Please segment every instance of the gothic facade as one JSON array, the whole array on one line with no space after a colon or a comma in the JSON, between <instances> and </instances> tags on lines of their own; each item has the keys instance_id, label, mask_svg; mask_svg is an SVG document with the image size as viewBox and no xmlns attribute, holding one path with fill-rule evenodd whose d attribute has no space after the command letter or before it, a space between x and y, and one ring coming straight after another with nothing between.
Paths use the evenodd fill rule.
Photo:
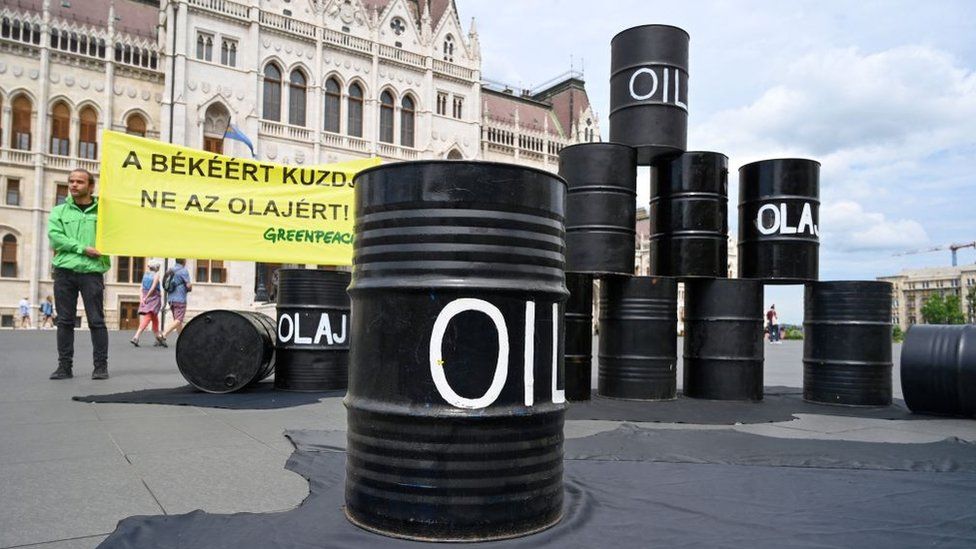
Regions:
<instances>
[{"instance_id":1,"label":"gothic facade","mask_svg":"<svg viewBox=\"0 0 976 549\"><path fill-rule=\"evenodd\" d=\"M518 90L482 81L480 41L474 21L465 27L452 0L7 0L0 9L0 239L3 252L0 273L0 324L10 324L17 302L26 296L35 306L52 291L46 224L48 212L66 196L67 173L77 165L98 173L100 130L111 129L239 157L251 156L243 143L222 139L227 126L233 124L254 140L257 158L283 164L312 165L372 156L389 161L429 159L480 159L518 163L555 171L560 148L576 142L601 140L596 114L590 107L581 74L568 73L534 90ZM222 261L214 258L187 258L197 287L190 299L190 314L212 308L250 308L262 299L257 283L270 280L277 265ZM110 326L128 328L137 318L138 286L147 258L117 257L106 277L106 310Z\"/></svg>"}]
</instances>

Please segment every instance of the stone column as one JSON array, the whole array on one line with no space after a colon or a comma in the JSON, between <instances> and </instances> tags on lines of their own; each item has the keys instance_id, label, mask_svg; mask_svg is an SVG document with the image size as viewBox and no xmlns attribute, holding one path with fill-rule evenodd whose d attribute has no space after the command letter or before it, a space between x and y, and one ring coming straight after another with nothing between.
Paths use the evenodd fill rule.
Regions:
<instances>
[{"instance_id":1,"label":"stone column","mask_svg":"<svg viewBox=\"0 0 976 549\"><path fill-rule=\"evenodd\" d=\"M33 134L36 138L32 146L34 153L34 195L31 207L31 225L33 229L33 240L29 273L29 299L35 306L41 300L39 282L44 270L47 246L47 240L45 226L44 205L46 171L45 166L46 158L43 153L48 147L49 124L48 119L48 106L50 91L50 43L48 39L50 22L50 0L44 0L42 13L40 67L39 77L40 89L37 104L37 116ZM30 315L33 326L37 326L38 312L37 307L32 307Z\"/></svg>"}]
</instances>

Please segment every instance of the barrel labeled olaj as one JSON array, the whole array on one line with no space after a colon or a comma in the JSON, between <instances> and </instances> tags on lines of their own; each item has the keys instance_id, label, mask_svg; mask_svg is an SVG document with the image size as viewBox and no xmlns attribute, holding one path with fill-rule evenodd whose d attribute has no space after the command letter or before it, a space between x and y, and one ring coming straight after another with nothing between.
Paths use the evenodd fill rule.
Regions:
<instances>
[{"instance_id":1,"label":"barrel labeled olaj","mask_svg":"<svg viewBox=\"0 0 976 549\"><path fill-rule=\"evenodd\" d=\"M817 280L819 269L819 162L805 159L775 159L756 162L741 167L739 171L739 215L738 270L740 278L762 278L767 283L798 283Z\"/></svg>"},{"instance_id":2,"label":"barrel labeled olaj","mask_svg":"<svg viewBox=\"0 0 976 549\"><path fill-rule=\"evenodd\" d=\"M685 286L685 297L683 375L683 394L688 397L715 400L761 400L763 396L763 289L761 281L745 279L690 280Z\"/></svg>"},{"instance_id":3,"label":"barrel labeled olaj","mask_svg":"<svg viewBox=\"0 0 976 549\"><path fill-rule=\"evenodd\" d=\"M549 172L520 166L483 162L422 161L387 165L365 170L355 177L356 233L351 287L352 316L349 380L347 395L348 451L345 497L347 518L363 528L390 536L441 541L499 539L527 534L550 527L561 518L563 497L563 423L565 407L562 316L567 293L564 281L564 227L565 181Z\"/></svg>"},{"instance_id":4,"label":"barrel labeled olaj","mask_svg":"<svg viewBox=\"0 0 976 549\"><path fill-rule=\"evenodd\" d=\"M609 130L610 140L635 147L638 151L637 162L642 165L649 165L653 159L662 154L671 154L685 150L687 146L689 59L689 34L681 28L665 25L644 25L621 31L611 40L611 61Z\"/></svg>"},{"instance_id":5,"label":"barrel labeled olaj","mask_svg":"<svg viewBox=\"0 0 976 549\"><path fill-rule=\"evenodd\" d=\"M559 173L568 183L568 193L566 211L566 271L599 274L630 274L634 271L636 208L636 154L634 148L614 143L583 143L563 148L559 154Z\"/></svg>"},{"instance_id":6,"label":"barrel labeled olaj","mask_svg":"<svg viewBox=\"0 0 976 549\"><path fill-rule=\"evenodd\" d=\"M728 272L728 223L727 216L728 158L720 153L695 151L660 158L654 162L651 180L651 196L649 208L650 232L649 239L650 266L652 275L686 278L725 278Z\"/></svg>"},{"instance_id":7,"label":"barrel labeled olaj","mask_svg":"<svg viewBox=\"0 0 976 549\"><path fill-rule=\"evenodd\" d=\"M566 285L569 291L569 298L565 307L565 390L567 399L571 401L590 400L592 385L592 339L593 279L591 275L575 273L566 273Z\"/></svg>"},{"instance_id":8,"label":"barrel labeled olaj","mask_svg":"<svg viewBox=\"0 0 976 549\"><path fill-rule=\"evenodd\" d=\"M281 390L310 391L343 390L347 385L349 340L348 336L350 304L347 290L351 275L347 272L297 268L279 269L277 308L278 323L277 336L277 362L275 372L275 388Z\"/></svg>"},{"instance_id":9,"label":"barrel labeled olaj","mask_svg":"<svg viewBox=\"0 0 976 549\"><path fill-rule=\"evenodd\" d=\"M891 322L892 288L891 283L876 281L831 281L806 284L804 306L804 323L803 392L805 400L819 403L858 406L888 406L892 400L892 331Z\"/></svg>"},{"instance_id":10,"label":"barrel labeled olaj","mask_svg":"<svg viewBox=\"0 0 976 549\"><path fill-rule=\"evenodd\" d=\"M676 398L677 334L677 281L671 277L609 277L601 281L600 293L598 395L613 398L640 400L666 400Z\"/></svg>"},{"instance_id":11,"label":"barrel labeled olaj","mask_svg":"<svg viewBox=\"0 0 976 549\"><path fill-rule=\"evenodd\" d=\"M188 382L199 390L212 393L229 393L263 380L275 371L275 324L272 318L257 312L222 310L210 310L196 316L183 328L177 341L176 358L179 371Z\"/></svg>"},{"instance_id":12,"label":"barrel labeled olaj","mask_svg":"<svg viewBox=\"0 0 976 549\"><path fill-rule=\"evenodd\" d=\"M906 404L912 412L976 418L976 325L914 325L908 329L902 348L900 367L901 385Z\"/></svg>"}]
</instances>

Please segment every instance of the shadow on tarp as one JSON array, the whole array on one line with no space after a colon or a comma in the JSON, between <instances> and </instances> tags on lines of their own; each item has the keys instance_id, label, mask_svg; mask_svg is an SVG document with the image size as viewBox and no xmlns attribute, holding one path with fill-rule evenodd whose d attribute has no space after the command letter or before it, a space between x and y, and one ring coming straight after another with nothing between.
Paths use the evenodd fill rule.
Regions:
<instances>
[{"instance_id":1,"label":"shadow on tarp","mask_svg":"<svg viewBox=\"0 0 976 549\"><path fill-rule=\"evenodd\" d=\"M901 400L897 400L889 407L862 407L823 405L803 401L802 389L777 386L765 387L763 400L758 402L744 401L722 401L687 398L681 395L676 399L668 401L633 401L600 397L594 392L590 401L571 402L566 413L566 420L601 420L726 425L792 421L795 414L815 414L874 419L909 420L923 420L932 418L912 414Z\"/></svg>"},{"instance_id":2,"label":"shadow on tarp","mask_svg":"<svg viewBox=\"0 0 976 549\"><path fill-rule=\"evenodd\" d=\"M475 544L433 544L388 538L359 529L346 520L342 511L345 453L330 449L335 437L325 434L323 451L309 450L314 437L305 432L303 444L289 459L285 467L310 480L310 496L297 508L284 512L219 515L196 511L181 515L131 517L120 522L117 528L99 547L104 549L181 548L233 549L252 548L278 548L287 549L368 547L373 548L458 547L539 548L645 547L649 546L783 548L862 547L913 548L922 546L973 547L976 543L970 508L976 497L976 474L969 472L930 472L794 467L753 464L665 463L643 460L639 449L630 461L578 458L565 461L566 499L563 521L543 532L517 539ZM852 446L878 446L875 456L894 455L913 445L939 452L955 441L916 445L815 440L835 452L855 452ZM695 455L708 441L721 448L714 431L680 431L695 441L683 450L673 448L669 451L700 462ZM598 435L566 442L568 456L577 444L606 444ZM632 426L617 433L623 437L634 435ZM751 442L755 436L732 432Z\"/></svg>"},{"instance_id":3,"label":"shadow on tarp","mask_svg":"<svg viewBox=\"0 0 976 549\"><path fill-rule=\"evenodd\" d=\"M82 396L75 396L71 400L92 403L120 403L189 406L241 410L258 410L287 408L315 403L325 398L340 397L345 396L345 390L317 392L297 392L274 390L272 382L263 382L232 393L216 394L202 392L189 385L173 388L149 389L120 393Z\"/></svg>"}]
</instances>

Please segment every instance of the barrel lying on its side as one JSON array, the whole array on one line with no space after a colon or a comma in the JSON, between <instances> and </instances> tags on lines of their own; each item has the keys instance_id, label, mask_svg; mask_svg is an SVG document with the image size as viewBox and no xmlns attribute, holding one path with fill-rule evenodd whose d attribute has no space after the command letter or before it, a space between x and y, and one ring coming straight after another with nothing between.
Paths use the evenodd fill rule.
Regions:
<instances>
[{"instance_id":1,"label":"barrel lying on its side","mask_svg":"<svg viewBox=\"0 0 976 549\"><path fill-rule=\"evenodd\" d=\"M909 328L902 347L900 369L902 390L906 404L912 412L976 418L976 325L914 325Z\"/></svg>"},{"instance_id":2,"label":"barrel lying on its side","mask_svg":"<svg viewBox=\"0 0 976 549\"><path fill-rule=\"evenodd\" d=\"M874 281L833 281L809 283L806 287L804 309L804 399L817 403L859 406L888 406L892 400L892 330L891 323L892 285L886 282Z\"/></svg>"},{"instance_id":3,"label":"barrel lying on its side","mask_svg":"<svg viewBox=\"0 0 976 549\"><path fill-rule=\"evenodd\" d=\"M523 535L550 527L561 518L563 507L563 424L565 407L561 321L567 292L564 281L564 226L565 182L554 174L520 166L483 162L421 161L385 165L360 172L355 179L356 229L353 278L349 291L352 302L349 384L347 395L348 451L345 493L347 518L361 527L390 536L441 541L489 540Z\"/></svg>"},{"instance_id":4,"label":"barrel lying on its side","mask_svg":"<svg viewBox=\"0 0 976 549\"><path fill-rule=\"evenodd\" d=\"M347 385L349 342L348 335L350 306L347 291L351 275L347 272L312 269L290 268L279 270L277 351L278 357L275 374L275 388L280 390L311 391L344 390Z\"/></svg>"},{"instance_id":5,"label":"barrel lying on its side","mask_svg":"<svg viewBox=\"0 0 976 549\"><path fill-rule=\"evenodd\" d=\"M213 393L230 393L265 379L275 371L275 327L273 319L260 313L247 311L211 310L195 316L182 330L177 341L176 360L180 372L191 385L203 391Z\"/></svg>"},{"instance_id":6,"label":"barrel lying on its side","mask_svg":"<svg viewBox=\"0 0 976 549\"><path fill-rule=\"evenodd\" d=\"M677 283L675 279L662 277L636 277L612 277L602 280L600 290L600 317L598 395L607 397L638 400L666 400L676 398L677 332Z\"/></svg>"},{"instance_id":7,"label":"barrel lying on its side","mask_svg":"<svg viewBox=\"0 0 976 549\"><path fill-rule=\"evenodd\" d=\"M566 284L569 291L569 298L566 304L565 317L565 387L567 399L571 401L590 400L592 385L592 336L593 276L585 274L566 273Z\"/></svg>"},{"instance_id":8,"label":"barrel lying on its side","mask_svg":"<svg viewBox=\"0 0 976 549\"><path fill-rule=\"evenodd\" d=\"M762 312L763 287L761 281L746 279L691 280L686 282L684 323L685 327L683 366L684 370L683 393L687 397L718 400L761 400L763 396L763 319Z\"/></svg>"}]
</instances>

